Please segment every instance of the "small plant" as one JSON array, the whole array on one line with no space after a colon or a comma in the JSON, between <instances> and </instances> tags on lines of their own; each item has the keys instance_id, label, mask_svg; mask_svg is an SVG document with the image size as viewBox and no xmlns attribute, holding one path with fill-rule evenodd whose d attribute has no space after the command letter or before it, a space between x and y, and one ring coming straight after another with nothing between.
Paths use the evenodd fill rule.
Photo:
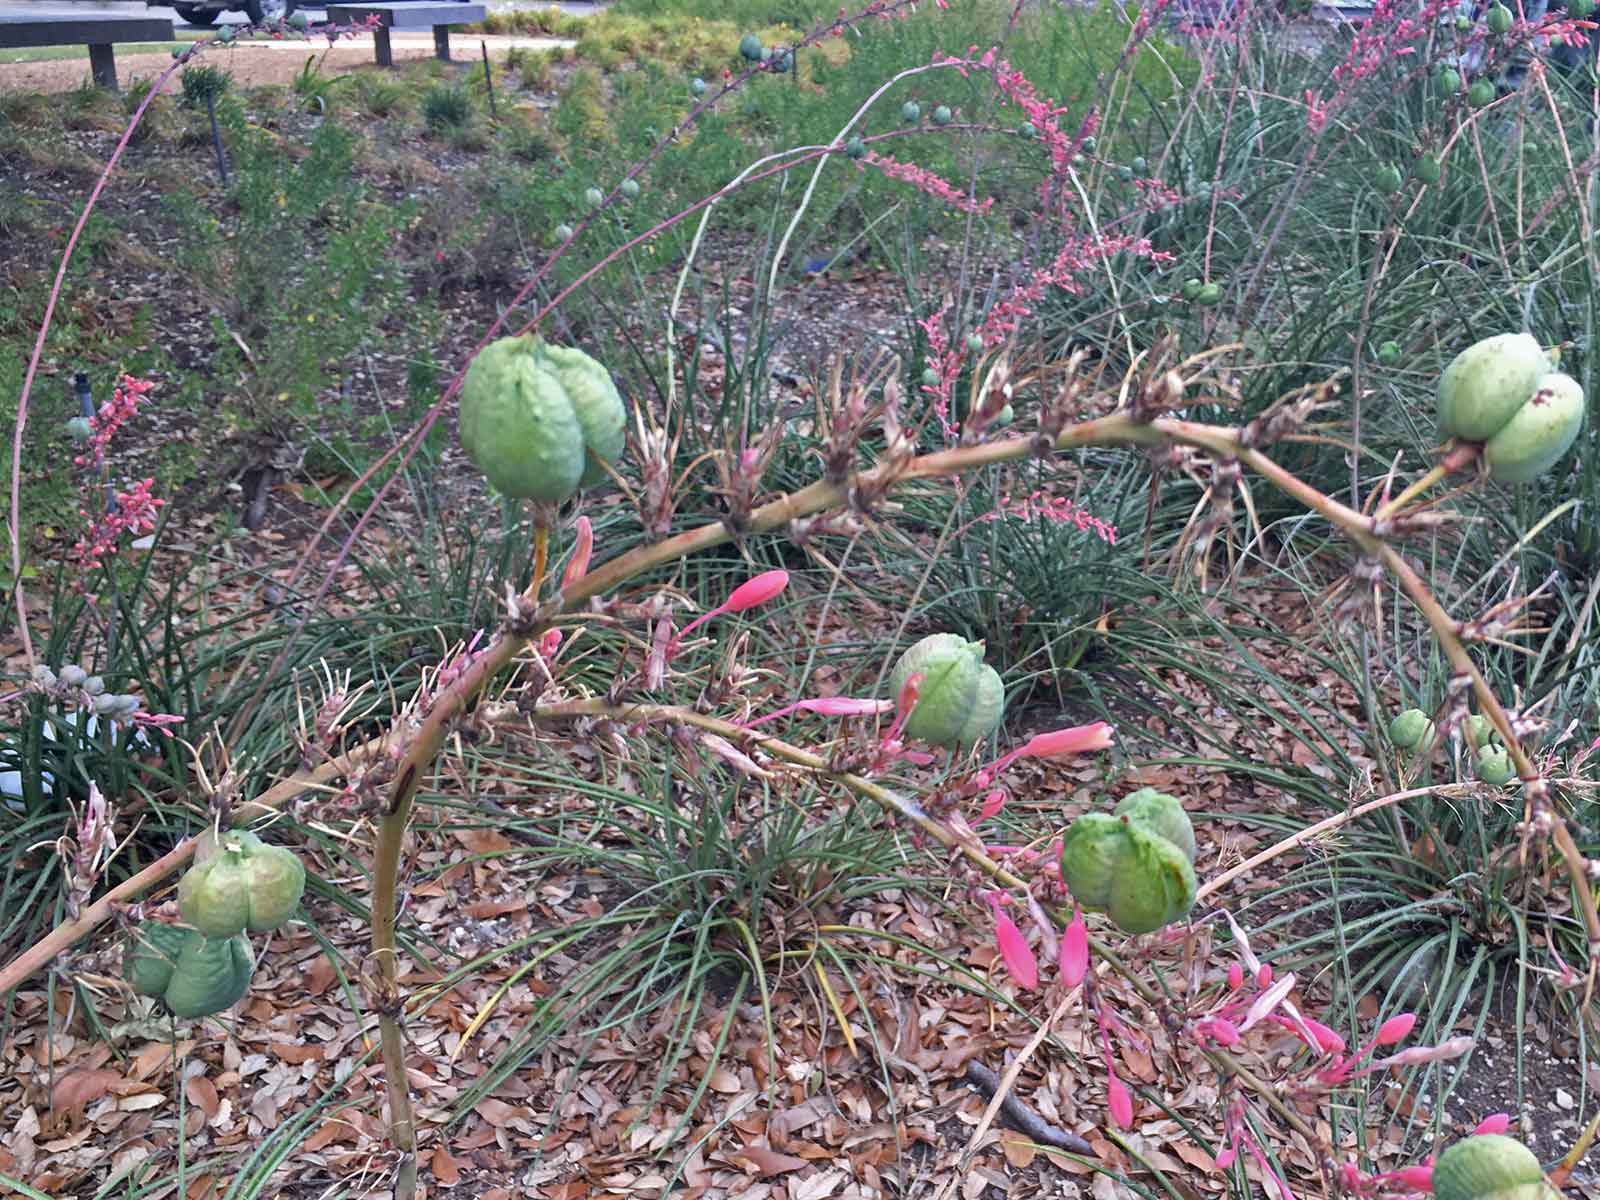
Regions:
<instances>
[{"instance_id":1,"label":"small plant","mask_svg":"<svg viewBox=\"0 0 1600 1200\"><path fill-rule=\"evenodd\" d=\"M439 133L464 127L473 119L473 107L469 93L462 87L456 84L436 83L428 88L421 96L420 111L424 124L430 132Z\"/></svg>"},{"instance_id":2,"label":"small plant","mask_svg":"<svg viewBox=\"0 0 1600 1200\"><path fill-rule=\"evenodd\" d=\"M207 64L188 65L180 75L181 105L204 110L212 103L220 99L230 91L232 84L231 74L221 68Z\"/></svg>"},{"instance_id":3,"label":"small plant","mask_svg":"<svg viewBox=\"0 0 1600 1200\"><path fill-rule=\"evenodd\" d=\"M403 82L387 75L374 72L363 72L354 76L354 92L359 106L367 115L380 118L397 115L409 110L411 103L411 92Z\"/></svg>"}]
</instances>

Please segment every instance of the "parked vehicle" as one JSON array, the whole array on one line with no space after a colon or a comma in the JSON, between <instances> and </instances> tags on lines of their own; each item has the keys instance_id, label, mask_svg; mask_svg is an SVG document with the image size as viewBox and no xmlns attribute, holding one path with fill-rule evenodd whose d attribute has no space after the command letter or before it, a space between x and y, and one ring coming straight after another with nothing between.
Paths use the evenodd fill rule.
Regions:
<instances>
[{"instance_id":1,"label":"parked vehicle","mask_svg":"<svg viewBox=\"0 0 1600 1200\"><path fill-rule=\"evenodd\" d=\"M223 13L229 11L243 11L252 23L271 23L287 20L297 6L295 0L202 0L196 3L176 3L172 6L181 19L194 26L214 27Z\"/></svg>"}]
</instances>

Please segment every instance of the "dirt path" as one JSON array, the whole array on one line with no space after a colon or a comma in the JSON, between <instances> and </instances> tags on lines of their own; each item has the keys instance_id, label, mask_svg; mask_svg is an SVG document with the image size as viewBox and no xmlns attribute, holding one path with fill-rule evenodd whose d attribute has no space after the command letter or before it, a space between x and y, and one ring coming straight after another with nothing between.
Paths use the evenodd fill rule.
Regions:
<instances>
[{"instance_id":1,"label":"dirt path","mask_svg":"<svg viewBox=\"0 0 1600 1200\"><path fill-rule=\"evenodd\" d=\"M322 37L256 41L207 50L205 60L230 72L239 86L288 85L302 70L308 55L320 56L324 73L345 74L361 70L377 70L372 37L349 35L330 48ZM53 93L74 90L89 77L89 63L87 57L0 65L0 89ZM571 45L568 40L521 36L457 35L452 40L452 52L457 62L476 62L481 40L496 59L511 47L542 49ZM133 79L154 77L172 62L169 53L117 54L118 77L125 88ZM432 58L434 51L431 33L392 33L393 58L398 62Z\"/></svg>"}]
</instances>

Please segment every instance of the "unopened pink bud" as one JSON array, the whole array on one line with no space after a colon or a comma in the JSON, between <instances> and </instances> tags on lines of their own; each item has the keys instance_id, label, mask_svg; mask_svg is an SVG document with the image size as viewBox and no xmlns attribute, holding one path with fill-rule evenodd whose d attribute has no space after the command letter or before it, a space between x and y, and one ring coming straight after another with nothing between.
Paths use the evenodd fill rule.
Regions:
<instances>
[{"instance_id":1,"label":"unopened pink bud","mask_svg":"<svg viewBox=\"0 0 1600 1200\"><path fill-rule=\"evenodd\" d=\"M1062 981L1068 989L1078 986L1087 974L1089 955L1087 928L1080 910L1075 909L1073 921L1066 927L1061 940L1060 954Z\"/></svg>"},{"instance_id":2,"label":"unopened pink bud","mask_svg":"<svg viewBox=\"0 0 1600 1200\"><path fill-rule=\"evenodd\" d=\"M888 707L887 702L871 699L864 699L845 697L826 697L803 700L799 702L796 707L828 716L852 716L874 714L882 711Z\"/></svg>"},{"instance_id":3,"label":"unopened pink bud","mask_svg":"<svg viewBox=\"0 0 1600 1200\"><path fill-rule=\"evenodd\" d=\"M593 536L591 522L587 516L580 516L576 521L575 544L573 554L563 573L561 584L563 590L582 579L587 572L593 548Z\"/></svg>"},{"instance_id":4,"label":"unopened pink bud","mask_svg":"<svg viewBox=\"0 0 1600 1200\"><path fill-rule=\"evenodd\" d=\"M1107 748L1112 744L1113 732L1109 724L1102 721L1036 735L1025 744L1020 753L1022 757L1051 757Z\"/></svg>"},{"instance_id":5,"label":"unopened pink bud","mask_svg":"<svg viewBox=\"0 0 1600 1200\"><path fill-rule=\"evenodd\" d=\"M1228 985L1231 990L1238 990L1243 986L1244 974L1242 966L1235 962L1230 964L1227 977Z\"/></svg>"},{"instance_id":6,"label":"unopened pink bud","mask_svg":"<svg viewBox=\"0 0 1600 1200\"><path fill-rule=\"evenodd\" d=\"M1271 984L1273 977L1273 972L1270 964L1262 964L1259 969L1256 976L1256 981L1259 988L1265 989Z\"/></svg>"},{"instance_id":7,"label":"unopened pink bud","mask_svg":"<svg viewBox=\"0 0 1600 1200\"><path fill-rule=\"evenodd\" d=\"M1380 1046L1394 1045L1408 1036L1416 1022L1416 1016L1412 1013L1401 1013L1380 1024L1374 1043Z\"/></svg>"},{"instance_id":8,"label":"unopened pink bud","mask_svg":"<svg viewBox=\"0 0 1600 1200\"><path fill-rule=\"evenodd\" d=\"M986 820L995 816L1003 809L1007 798L1006 792L1002 789L997 788L992 790L985 795L980 813L980 820Z\"/></svg>"},{"instance_id":9,"label":"unopened pink bud","mask_svg":"<svg viewBox=\"0 0 1600 1200\"><path fill-rule=\"evenodd\" d=\"M1505 1134L1510 1127L1511 1119L1507 1113L1496 1113L1488 1116L1473 1130L1473 1135L1496 1135Z\"/></svg>"},{"instance_id":10,"label":"unopened pink bud","mask_svg":"<svg viewBox=\"0 0 1600 1200\"><path fill-rule=\"evenodd\" d=\"M1220 1151L1215 1158L1216 1167L1220 1170L1226 1170L1232 1166L1237 1157L1237 1152L1233 1147L1229 1146Z\"/></svg>"},{"instance_id":11,"label":"unopened pink bud","mask_svg":"<svg viewBox=\"0 0 1600 1200\"><path fill-rule=\"evenodd\" d=\"M1114 1121L1121 1129L1131 1129L1133 1124L1133 1108L1131 1096L1127 1088L1117 1076L1111 1075L1108 1081L1108 1106Z\"/></svg>"},{"instance_id":12,"label":"unopened pink bud","mask_svg":"<svg viewBox=\"0 0 1600 1200\"><path fill-rule=\"evenodd\" d=\"M997 942L1008 971L1019 986L1026 990L1032 990L1038 984L1038 972L1036 959L1024 936L1013 921L995 904Z\"/></svg>"},{"instance_id":13,"label":"unopened pink bud","mask_svg":"<svg viewBox=\"0 0 1600 1200\"><path fill-rule=\"evenodd\" d=\"M765 603L780 594L786 587L789 581L789 573L780 569L762 573L745 582L733 591L721 607L723 611L737 613Z\"/></svg>"},{"instance_id":14,"label":"unopened pink bud","mask_svg":"<svg viewBox=\"0 0 1600 1200\"><path fill-rule=\"evenodd\" d=\"M1396 1174L1397 1178L1409 1189L1421 1192L1427 1192L1432 1190L1432 1166L1412 1166L1399 1170Z\"/></svg>"}]
</instances>

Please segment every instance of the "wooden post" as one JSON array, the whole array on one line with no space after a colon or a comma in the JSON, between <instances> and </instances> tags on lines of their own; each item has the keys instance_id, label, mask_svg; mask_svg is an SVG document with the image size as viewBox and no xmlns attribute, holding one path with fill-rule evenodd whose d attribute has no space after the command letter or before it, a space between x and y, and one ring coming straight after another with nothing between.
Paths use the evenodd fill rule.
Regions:
<instances>
[{"instance_id":1,"label":"wooden post","mask_svg":"<svg viewBox=\"0 0 1600 1200\"><path fill-rule=\"evenodd\" d=\"M96 84L114 91L118 89L113 46L108 43L90 43L88 46L92 75Z\"/></svg>"},{"instance_id":2,"label":"wooden post","mask_svg":"<svg viewBox=\"0 0 1600 1200\"><path fill-rule=\"evenodd\" d=\"M450 62L449 33L449 25L440 24L433 27L433 31L437 58L443 62Z\"/></svg>"}]
</instances>

